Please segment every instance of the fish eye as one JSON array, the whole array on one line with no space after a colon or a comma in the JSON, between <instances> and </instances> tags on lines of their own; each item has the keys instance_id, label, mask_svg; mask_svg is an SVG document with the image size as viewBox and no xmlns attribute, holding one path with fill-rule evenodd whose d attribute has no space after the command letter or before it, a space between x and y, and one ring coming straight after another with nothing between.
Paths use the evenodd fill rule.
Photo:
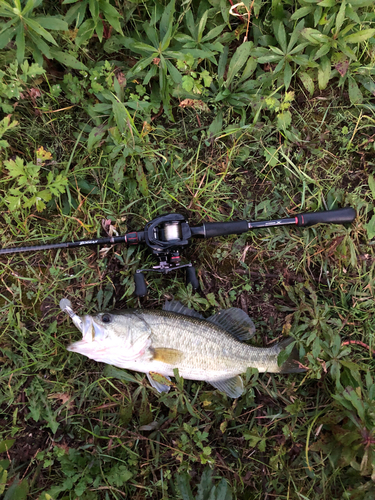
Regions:
<instances>
[{"instance_id":1,"label":"fish eye","mask_svg":"<svg viewBox=\"0 0 375 500\"><path fill-rule=\"evenodd\" d=\"M102 315L101 319L103 323L110 323L112 318L111 319L111 315L107 313Z\"/></svg>"}]
</instances>

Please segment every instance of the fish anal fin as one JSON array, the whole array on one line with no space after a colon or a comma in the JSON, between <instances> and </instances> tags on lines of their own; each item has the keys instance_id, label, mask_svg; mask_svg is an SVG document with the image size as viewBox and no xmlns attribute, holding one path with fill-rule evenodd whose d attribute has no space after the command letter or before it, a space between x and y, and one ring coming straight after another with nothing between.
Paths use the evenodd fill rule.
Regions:
<instances>
[{"instance_id":1,"label":"fish anal fin","mask_svg":"<svg viewBox=\"0 0 375 500\"><path fill-rule=\"evenodd\" d=\"M163 307L163 310L176 313L181 314L188 316L195 317L200 319L204 319L202 315L196 311L185 306L178 301L173 300L171 301L167 301L167 299Z\"/></svg>"},{"instance_id":2,"label":"fish anal fin","mask_svg":"<svg viewBox=\"0 0 375 500\"><path fill-rule=\"evenodd\" d=\"M178 364L183 358L183 352L176 349L159 347L154 349L153 360L162 362L168 364L172 365L176 368Z\"/></svg>"},{"instance_id":3,"label":"fish anal fin","mask_svg":"<svg viewBox=\"0 0 375 500\"><path fill-rule=\"evenodd\" d=\"M172 384L171 380L169 376L164 375L154 372L149 372L148 374L147 372L147 377L152 387L154 387L159 393L164 392L169 392L170 388Z\"/></svg>"},{"instance_id":4,"label":"fish anal fin","mask_svg":"<svg viewBox=\"0 0 375 500\"><path fill-rule=\"evenodd\" d=\"M213 386L220 391L225 393L229 397L233 398L237 398L242 395L244 389L243 384L242 378L240 376L236 376L231 378L213 381L209 380L208 382Z\"/></svg>"},{"instance_id":5,"label":"fish anal fin","mask_svg":"<svg viewBox=\"0 0 375 500\"><path fill-rule=\"evenodd\" d=\"M225 330L233 337L240 341L245 341L251 339L255 332L255 326L253 322L243 310L238 308L231 308L220 311L206 320L220 327Z\"/></svg>"}]
</instances>

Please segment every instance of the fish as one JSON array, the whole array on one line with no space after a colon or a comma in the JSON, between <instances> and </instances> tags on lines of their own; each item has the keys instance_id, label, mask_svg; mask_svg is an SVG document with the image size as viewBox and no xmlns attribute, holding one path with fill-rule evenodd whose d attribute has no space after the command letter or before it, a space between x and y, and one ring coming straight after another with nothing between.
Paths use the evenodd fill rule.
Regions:
<instances>
[{"instance_id":1,"label":"fish","mask_svg":"<svg viewBox=\"0 0 375 500\"><path fill-rule=\"evenodd\" d=\"M244 343L252 338L255 332L255 324L241 308L231 308L220 311L206 319L199 313L174 300L166 301L162 310L150 309L128 309L120 311L106 312L81 317L75 314L68 299L61 299L60 304L61 309L68 313L76 326L82 333L82 339L67 346L68 351L81 354L93 360L146 374L151 385L159 392L169 392L174 369L178 368L179 375L186 379L207 382L231 398L237 398L243 394L244 388L241 376L249 367L257 368L259 372L278 373L295 373L305 371L297 362L298 356L295 348L288 359L279 367L277 360L279 353L287 347L294 339L288 338L270 348L258 348Z\"/></svg>"}]
</instances>

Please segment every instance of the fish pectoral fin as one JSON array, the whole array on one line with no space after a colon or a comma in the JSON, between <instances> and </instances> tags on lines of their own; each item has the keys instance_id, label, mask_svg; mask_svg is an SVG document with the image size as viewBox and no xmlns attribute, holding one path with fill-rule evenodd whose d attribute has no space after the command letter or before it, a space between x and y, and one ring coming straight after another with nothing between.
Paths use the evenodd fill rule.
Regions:
<instances>
[{"instance_id":1,"label":"fish pectoral fin","mask_svg":"<svg viewBox=\"0 0 375 500\"><path fill-rule=\"evenodd\" d=\"M164 375L154 372L149 372L148 374L147 372L147 377L152 387L154 387L159 393L164 392L169 392L170 388L172 384L171 380L169 376Z\"/></svg>"},{"instance_id":2,"label":"fish pectoral fin","mask_svg":"<svg viewBox=\"0 0 375 500\"><path fill-rule=\"evenodd\" d=\"M220 311L206 320L226 330L231 336L240 341L245 341L251 339L255 333L255 325L246 313L242 309L236 308L229 308L229 309Z\"/></svg>"},{"instance_id":3,"label":"fish pectoral fin","mask_svg":"<svg viewBox=\"0 0 375 500\"><path fill-rule=\"evenodd\" d=\"M187 316L195 317L200 319L204 319L202 315L196 311L185 306L178 301L175 300L169 301L167 299L163 307L163 310L178 313Z\"/></svg>"},{"instance_id":4,"label":"fish pectoral fin","mask_svg":"<svg viewBox=\"0 0 375 500\"><path fill-rule=\"evenodd\" d=\"M231 378L212 381L210 380L206 381L220 391L225 393L228 396L232 398L237 398L242 395L244 389L243 384L242 378L240 376L236 376Z\"/></svg>"},{"instance_id":5,"label":"fish pectoral fin","mask_svg":"<svg viewBox=\"0 0 375 500\"><path fill-rule=\"evenodd\" d=\"M183 352L179 350L170 348L165 348L161 347L159 348L155 348L154 351L153 360L162 362L168 364L172 365L177 368L177 364L183 359Z\"/></svg>"}]
</instances>

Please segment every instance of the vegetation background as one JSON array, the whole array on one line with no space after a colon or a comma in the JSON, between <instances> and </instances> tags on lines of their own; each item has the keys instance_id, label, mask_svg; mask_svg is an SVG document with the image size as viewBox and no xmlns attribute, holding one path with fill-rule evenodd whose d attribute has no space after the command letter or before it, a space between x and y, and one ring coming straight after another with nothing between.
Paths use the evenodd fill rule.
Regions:
<instances>
[{"instance_id":1,"label":"vegetation background","mask_svg":"<svg viewBox=\"0 0 375 500\"><path fill-rule=\"evenodd\" d=\"M278 218L304 212L352 205L359 215L351 227L328 225L303 229L279 228L195 243L185 252L198 268L201 293L184 287L181 276L150 276L148 298L134 299L132 274L139 266L150 267L153 258L144 250L133 247L50 251L1 257L0 412L0 494L5 499L160 499L369 500L375 498L375 406L374 363L375 125L375 13L373 0L250 0L234 8L227 0L67 0L60 2L36 0L0 1L0 86L1 244L5 246L54 242L103 236L110 225L121 233L143 228L145 222L165 212L182 212L191 222ZM291 334L308 369L305 375L260 375L250 368L245 376L246 395L234 401L205 384L178 379L169 394L156 394L143 376L93 362L64 349L79 333L58 307L60 298L70 297L78 314L109 308L142 307L157 308L170 296L206 314L231 306L244 308L258 325L254 345L265 346Z\"/></svg>"}]
</instances>

